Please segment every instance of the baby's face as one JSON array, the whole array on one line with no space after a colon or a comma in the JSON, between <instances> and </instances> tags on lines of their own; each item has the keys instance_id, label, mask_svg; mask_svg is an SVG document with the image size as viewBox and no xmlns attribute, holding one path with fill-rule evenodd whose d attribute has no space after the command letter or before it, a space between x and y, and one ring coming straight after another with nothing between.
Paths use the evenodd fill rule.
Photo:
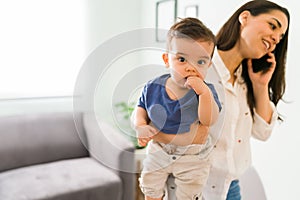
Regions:
<instances>
[{"instance_id":1,"label":"baby's face","mask_svg":"<svg viewBox=\"0 0 300 200\"><path fill-rule=\"evenodd\" d=\"M192 76L196 76L204 80L208 69L211 64L211 55L215 45L211 42L201 40L195 41L190 39L182 38L173 38L170 44L170 50L168 54L168 60L167 67L169 67L171 71L171 75L173 79L180 83L184 83L188 77Z\"/></svg>"}]
</instances>

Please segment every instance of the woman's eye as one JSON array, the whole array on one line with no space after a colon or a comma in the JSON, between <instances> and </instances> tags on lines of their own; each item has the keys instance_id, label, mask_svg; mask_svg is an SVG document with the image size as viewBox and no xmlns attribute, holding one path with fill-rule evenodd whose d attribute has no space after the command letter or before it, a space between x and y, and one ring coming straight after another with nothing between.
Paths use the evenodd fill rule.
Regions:
<instances>
[{"instance_id":1,"label":"woman's eye","mask_svg":"<svg viewBox=\"0 0 300 200\"><path fill-rule=\"evenodd\" d=\"M276 27L273 23L269 23L270 26L273 31L274 29L275 31Z\"/></svg>"},{"instance_id":2,"label":"woman's eye","mask_svg":"<svg viewBox=\"0 0 300 200\"><path fill-rule=\"evenodd\" d=\"M181 57L178 58L179 62L185 62L187 60L185 58Z\"/></svg>"}]
</instances>

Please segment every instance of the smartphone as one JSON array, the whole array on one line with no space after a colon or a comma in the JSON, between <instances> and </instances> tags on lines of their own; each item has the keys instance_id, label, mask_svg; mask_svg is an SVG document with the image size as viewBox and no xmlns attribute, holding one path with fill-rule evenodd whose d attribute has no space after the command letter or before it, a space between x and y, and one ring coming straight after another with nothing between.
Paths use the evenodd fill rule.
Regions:
<instances>
[{"instance_id":1,"label":"smartphone","mask_svg":"<svg viewBox=\"0 0 300 200\"><path fill-rule=\"evenodd\" d=\"M258 59L252 59L252 65L254 74L255 73L262 71L266 71L269 67L270 68L272 63L267 61L267 60L269 57L268 53L267 55L266 53L264 56Z\"/></svg>"}]
</instances>

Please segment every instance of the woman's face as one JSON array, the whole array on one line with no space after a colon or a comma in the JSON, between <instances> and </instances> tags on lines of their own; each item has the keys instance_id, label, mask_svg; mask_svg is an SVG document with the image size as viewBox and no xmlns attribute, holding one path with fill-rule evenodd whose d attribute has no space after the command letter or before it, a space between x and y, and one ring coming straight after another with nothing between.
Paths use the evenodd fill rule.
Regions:
<instances>
[{"instance_id":1,"label":"woman's face","mask_svg":"<svg viewBox=\"0 0 300 200\"><path fill-rule=\"evenodd\" d=\"M242 52L244 53L244 57L253 58L259 58L269 52L272 52L283 37L287 29L288 25L288 19L284 13L278 10L273 10L273 11L256 16L252 16L249 11L245 11L240 14L239 20L241 24L241 35L239 43Z\"/></svg>"}]
</instances>

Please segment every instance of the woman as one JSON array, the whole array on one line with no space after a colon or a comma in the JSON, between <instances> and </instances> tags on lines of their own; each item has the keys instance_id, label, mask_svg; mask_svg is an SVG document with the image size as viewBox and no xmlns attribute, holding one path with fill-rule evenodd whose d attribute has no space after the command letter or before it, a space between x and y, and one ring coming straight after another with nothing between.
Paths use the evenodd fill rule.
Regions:
<instances>
[{"instance_id":1,"label":"woman","mask_svg":"<svg viewBox=\"0 0 300 200\"><path fill-rule=\"evenodd\" d=\"M223 104L225 111L225 119L221 137L220 138L211 154L212 164L210 175L205 190L204 195L206 200L217 200L222 199L232 200L241 199L240 190L238 180L239 178L251 164L250 138L252 136L257 139L265 141L269 138L276 119L280 119L276 111L276 104L281 100L285 90L285 68L288 39L289 21L290 21L289 12L284 8L272 2L261 0L255 1L251 1L243 5L230 17L217 34L217 48L213 57L213 63L218 74L221 78L217 81L222 84L225 90L225 98ZM266 62L270 64L270 66L259 71L261 65L255 66L252 59L257 59L262 57L266 54L267 56ZM253 72L253 68L258 69L258 72Z\"/></svg>"}]
</instances>

